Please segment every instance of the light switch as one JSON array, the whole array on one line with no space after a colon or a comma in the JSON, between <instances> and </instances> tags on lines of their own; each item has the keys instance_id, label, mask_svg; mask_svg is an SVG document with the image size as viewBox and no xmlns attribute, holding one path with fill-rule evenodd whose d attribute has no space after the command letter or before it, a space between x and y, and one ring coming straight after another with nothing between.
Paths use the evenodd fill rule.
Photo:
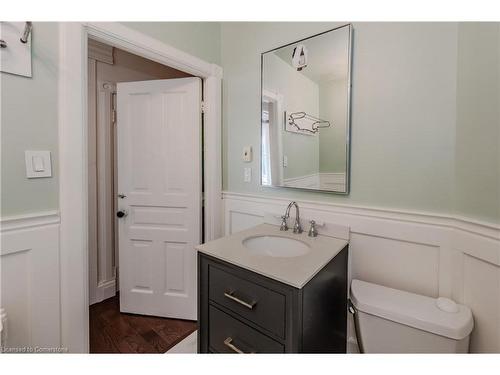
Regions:
<instances>
[{"instance_id":1,"label":"light switch","mask_svg":"<svg viewBox=\"0 0 500 375\"><path fill-rule=\"evenodd\" d=\"M38 155L36 155L32 157L32 164L34 172L42 172L45 170L44 166L44 162L42 157Z\"/></svg>"},{"instance_id":2,"label":"light switch","mask_svg":"<svg viewBox=\"0 0 500 375\"><path fill-rule=\"evenodd\" d=\"M52 176L51 169L51 156L50 151L25 151L25 155L26 171L27 178L35 178L50 177Z\"/></svg>"},{"instance_id":3,"label":"light switch","mask_svg":"<svg viewBox=\"0 0 500 375\"><path fill-rule=\"evenodd\" d=\"M252 147L250 146L245 146L243 149L243 153L242 157L244 162L251 162L252 160Z\"/></svg>"},{"instance_id":4,"label":"light switch","mask_svg":"<svg viewBox=\"0 0 500 375\"><path fill-rule=\"evenodd\" d=\"M286 155L284 155L283 158L283 167L287 167L288 165L288 159Z\"/></svg>"},{"instance_id":5,"label":"light switch","mask_svg":"<svg viewBox=\"0 0 500 375\"><path fill-rule=\"evenodd\" d=\"M251 182L252 169L248 167L246 168L244 168L244 182Z\"/></svg>"}]
</instances>

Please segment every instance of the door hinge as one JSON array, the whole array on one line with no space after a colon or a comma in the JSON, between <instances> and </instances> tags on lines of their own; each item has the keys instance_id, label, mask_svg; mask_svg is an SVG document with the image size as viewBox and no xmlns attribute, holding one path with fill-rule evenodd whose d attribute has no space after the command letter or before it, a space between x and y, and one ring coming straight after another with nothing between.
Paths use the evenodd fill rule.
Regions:
<instances>
[{"instance_id":1,"label":"door hinge","mask_svg":"<svg viewBox=\"0 0 500 375\"><path fill-rule=\"evenodd\" d=\"M205 113L206 107L206 105L204 101L201 101L201 112L204 113Z\"/></svg>"},{"instance_id":2,"label":"door hinge","mask_svg":"<svg viewBox=\"0 0 500 375\"><path fill-rule=\"evenodd\" d=\"M116 124L117 117L116 104L116 92L113 92L111 96L111 110L112 124Z\"/></svg>"}]
</instances>

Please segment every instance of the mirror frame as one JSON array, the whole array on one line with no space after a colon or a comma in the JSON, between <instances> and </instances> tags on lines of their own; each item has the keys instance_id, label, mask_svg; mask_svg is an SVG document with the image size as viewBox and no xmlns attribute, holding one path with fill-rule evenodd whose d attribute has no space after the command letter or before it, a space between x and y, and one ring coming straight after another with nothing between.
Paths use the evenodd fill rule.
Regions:
<instances>
[{"instance_id":1,"label":"mirror frame","mask_svg":"<svg viewBox=\"0 0 500 375\"><path fill-rule=\"evenodd\" d=\"M261 187L268 188L277 188L294 189L303 191L344 195L349 195L350 191L350 185L351 149L350 145L351 141L351 107L352 75L352 53L353 27L351 23L348 23L305 38L288 43L261 53L260 90L260 111L259 115L260 123L260 136L259 141L260 159L259 167L260 175L259 179ZM263 91L264 55L288 46L292 45L341 29L347 27L349 32L348 41L348 63L347 86L347 91L346 126L346 155L345 192L305 188L274 185L262 185L262 122L263 100Z\"/></svg>"}]
</instances>

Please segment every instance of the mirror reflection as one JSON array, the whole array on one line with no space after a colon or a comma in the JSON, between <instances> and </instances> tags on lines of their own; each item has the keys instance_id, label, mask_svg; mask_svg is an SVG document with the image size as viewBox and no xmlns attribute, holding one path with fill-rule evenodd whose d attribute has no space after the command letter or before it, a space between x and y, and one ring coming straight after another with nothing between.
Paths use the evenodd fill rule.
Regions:
<instances>
[{"instance_id":1,"label":"mirror reflection","mask_svg":"<svg viewBox=\"0 0 500 375\"><path fill-rule=\"evenodd\" d=\"M336 29L262 54L261 169L261 185L329 191L347 194L349 183L349 150L350 54L351 26L347 25Z\"/></svg>"}]
</instances>

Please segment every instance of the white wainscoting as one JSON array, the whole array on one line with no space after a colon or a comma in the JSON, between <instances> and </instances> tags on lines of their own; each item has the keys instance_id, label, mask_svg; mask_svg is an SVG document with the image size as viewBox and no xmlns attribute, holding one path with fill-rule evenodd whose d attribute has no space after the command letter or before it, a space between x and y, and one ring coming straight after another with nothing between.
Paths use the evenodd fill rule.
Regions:
<instances>
[{"instance_id":1,"label":"white wainscoting","mask_svg":"<svg viewBox=\"0 0 500 375\"><path fill-rule=\"evenodd\" d=\"M346 174L341 172L339 173L329 173L324 172L320 173L319 172L320 189L324 190L345 191L346 189Z\"/></svg>"},{"instance_id":2,"label":"white wainscoting","mask_svg":"<svg viewBox=\"0 0 500 375\"><path fill-rule=\"evenodd\" d=\"M284 186L291 187L300 188L319 189L324 190L345 191L345 182L346 178L345 173L315 173L313 174L296 177L284 179Z\"/></svg>"},{"instance_id":3,"label":"white wainscoting","mask_svg":"<svg viewBox=\"0 0 500 375\"><path fill-rule=\"evenodd\" d=\"M9 348L19 348L28 347L34 350L38 347L47 348L59 348L61 340L60 335L60 306L59 217L58 213L53 211L19 217L2 218L0 231L1 241L0 263L1 271L1 287L0 304L7 314L7 335L2 337L2 346Z\"/></svg>"},{"instance_id":4,"label":"white wainscoting","mask_svg":"<svg viewBox=\"0 0 500 375\"><path fill-rule=\"evenodd\" d=\"M461 218L359 207L319 202L298 201L303 218L311 218L326 222L347 225L351 228L350 251L350 278L356 278L435 297L440 295L450 297L469 306L473 311L475 322L471 343L471 352L500 352L500 226L474 222ZM60 347L60 297L59 216L57 212L45 212L36 215L2 218L0 230L1 236L1 293L0 306L7 311L7 347L37 346L44 347ZM225 233L229 234L262 223L265 213L282 214L289 200L281 198L272 198L224 192L224 205ZM354 336L350 322L350 342L354 342Z\"/></svg>"},{"instance_id":5,"label":"white wainscoting","mask_svg":"<svg viewBox=\"0 0 500 375\"><path fill-rule=\"evenodd\" d=\"M319 173L314 173L312 174L295 177L288 178L284 179L283 185L287 187L302 188L318 189L320 184L320 178Z\"/></svg>"},{"instance_id":6,"label":"white wainscoting","mask_svg":"<svg viewBox=\"0 0 500 375\"><path fill-rule=\"evenodd\" d=\"M433 297L445 296L467 305L473 310L475 326L471 339L471 352L491 352L500 353L500 226L470 221L463 218L363 207L299 200L301 217L350 226L350 244L349 267L350 279L355 278ZM224 202L225 233L229 234L261 223L267 213L282 214L290 200L284 199L225 192L223 196ZM350 352L356 352L353 324L350 316L349 328Z\"/></svg>"}]
</instances>

